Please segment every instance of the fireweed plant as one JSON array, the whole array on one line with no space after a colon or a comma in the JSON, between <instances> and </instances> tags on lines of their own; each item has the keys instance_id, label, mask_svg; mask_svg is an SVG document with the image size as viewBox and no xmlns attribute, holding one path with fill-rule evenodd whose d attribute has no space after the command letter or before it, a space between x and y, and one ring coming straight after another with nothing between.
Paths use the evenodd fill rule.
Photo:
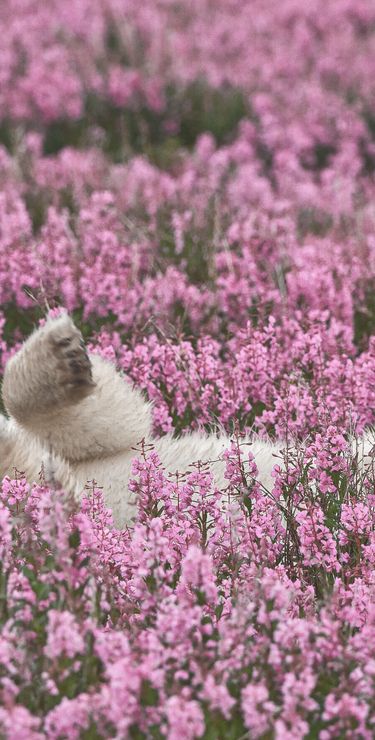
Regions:
<instances>
[{"instance_id":1,"label":"fireweed plant","mask_svg":"<svg viewBox=\"0 0 375 740\"><path fill-rule=\"evenodd\" d=\"M65 306L79 323L92 349L114 361L153 402L154 433L223 427L233 438L226 455L226 488L216 491L209 468L194 460L187 475L168 473L141 440L130 486L138 498L133 529L117 531L94 481L88 482L79 511L56 484L47 484L42 469L40 481L29 487L19 470L3 481L0 498L0 736L11 740L125 738L243 739L374 738L375 728L375 464L363 469L353 438L375 422L375 6L371 0L254 1L82 0L2 0L0 11L0 303L1 367L48 307ZM281 457L275 459L272 490L263 489L245 432L286 441Z\"/></svg>"}]
</instances>

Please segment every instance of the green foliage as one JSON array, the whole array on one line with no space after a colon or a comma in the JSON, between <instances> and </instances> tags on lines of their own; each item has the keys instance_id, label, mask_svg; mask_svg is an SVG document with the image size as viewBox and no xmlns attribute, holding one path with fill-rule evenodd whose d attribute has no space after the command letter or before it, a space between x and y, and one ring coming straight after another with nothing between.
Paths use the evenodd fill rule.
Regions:
<instances>
[{"instance_id":1,"label":"green foliage","mask_svg":"<svg viewBox=\"0 0 375 740\"><path fill-rule=\"evenodd\" d=\"M226 143L235 130L238 124L249 112L249 106L241 90L228 84L216 89L210 89L204 80L199 80L192 83L180 97L179 105L181 110L180 139L183 146L193 146L198 136L204 132L210 132L214 137L218 145Z\"/></svg>"},{"instance_id":2,"label":"green foliage","mask_svg":"<svg viewBox=\"0 0 375 740\"><path fill-rule=\"evenodd\" d=\"M102 665L94 650L94 639L90 631L86 632L84 650L81 655L76 655L72 658L63 655L53 661L46 655L45 650L48 634L48 620L51 609L73 611L76 619L85 620L88 616L82 595L89 579L85 575L90 558L83 558L79 552L80 540L79 531L73 530L69 537L69 549L65 555L71 559L71 568L83 575L76 578L79 585L75 585L75 579L68 581L59 561L59 553L54 554L50 549L50 545L39 536L37 540L25 540L18 537L14 544L19 559L23 564L21 571L31 590L35 595L35 600L26 600L22 595L12 594L12 606L8 609L4 608L9 596L7 592L7 575L0 566L0 626L3 627L8 620L12 621L15 643L19 642L24 645L28 658L25 672L19 667L17 682L19 690L18 701L36 715L42 715L52 709L65 697L72 699L84 691L99 684L102 679ZM54 695L45 684L43 678L47 671L53 676L58 691ZM25 641L25 634L32 634L32 639ZM18 516L24 516L21 510Z\"/></svg>"},{"instance_id":3,"label":"green foliage","mask_svg":"<svg viewBox=\"0 0 375 740\"><path fill-rule=\"evenodd\" d=\"M161 168L170 168L180 155L180 148L191 148L200 134L210 131L219 145L228 142L234 135L238 124L250 111L242 90L228 84L216 89L211 88L204 79L195 81L185 88L169 85L165 91L166 102L162 112L153 111L145 103L139 103L132 108L120 107L93 93L86 94L83 115L77 119L61 118L46 124L40 122L38 128L43 134L44 155L54 155L66 147L84 148L99 145L113 162L121 162L140 152ZM14 126L14 121L3 119L0 129L0 141L10 152L15 152L24 131L32 129L32 123ZM168 134L168 123L171 119L176 127L176 134Z\"/></svg>"},{"instance_id":4,"label":"green foliage","mask_svg":"<svg viewBox=\"0 0 375 740\"><path fill-rule=\"evenodd\" d=\"M368 343L368 339L375 334L375 281L370 279L365 286L363 286L365 296L364 301L361 301L361 306L356 308L354 314L354 341L357 347L361 350L365 349Z\"/></svg>"},{"instance_id":5,"label":"green foliage","mask_svg":"<svg viewBox=\"0 0 375 740\"><path fill-rule=\"evenodd\" d=\"M297 216L297 231L299 238L303 238L309 234L314 234L315 236L324 237L331 228L333 224L333 220L331 215L322 209L318 209L315 207L307 207L299 209Z\"/></svg>"},{"instance_id":6,"label":"green foliage","mask_svg":"<svg viewBox=\"0 0 375 740\"><path fill-rule=\"evenodd\" d=\"M229 720L226 720L219 711L212 711L205 707L205 731L203 736L203 740L237 740L248 737L248 733L244 724L243 719L239 710L233 711Z\"/></svg>"},{"instance_id":7,"label":"green foliage","mask_svg":"<svg viewBox=\"0 0 375 740\"><path fill-rule=\"evenodd\" d=\"M198 221L192 217L192 222L183 237L183 247L180 253L176 251L176 244L171 222L172 216L172 208L168 206L160 208L157 213L157 232L159 236L160 249L159 250L161 266L175 264L182 267L192 283L200 285L213 282L214 274L215 237L218 227L218 220L222 217L217 200L212 197L203 217ZM220 231L224 230L222 225Z\"/></svg>"}]
</instances>

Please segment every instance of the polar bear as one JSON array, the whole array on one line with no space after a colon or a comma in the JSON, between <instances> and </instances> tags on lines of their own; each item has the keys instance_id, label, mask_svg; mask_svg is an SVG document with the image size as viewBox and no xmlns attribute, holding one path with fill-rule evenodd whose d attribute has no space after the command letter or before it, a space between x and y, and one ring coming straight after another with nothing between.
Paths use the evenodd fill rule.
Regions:
<instances>
[{"instance_id":1,"label":"polar bear","mask_svg":"<svg viewBox=\"0 0 375 740\"><path fill-rule=\"evenodd\" d=\"M54 477L65 490L79 498L88 480L95 480L103 489L104 500L113 513L115 524L121 528L134 518L136 501L128 489L132 460L137 454L135 447L142 440L153 444L165 468L171 472L185 472L194 461L211 462L215 482L220 489L225 488L224 472L225 464L221 456L230 443L229 436L194 432L178 438L168 435L158 439L153 438L151 428L151 404L111 364L95 354L88 354L81 334L67 313L55 318L49 316L43 326L35 330L6 365L2 386L3 402L9 418L0 416L0 476L13 475L15 469L24 472L29 481L37 481L43 463L52 462ZM250 443L259 471L260 482L268 489L272 489L272 468L278 462L282 443L273 444L255 439ZM371 442L366 439L366 447L370 450Z\"/></svg>"}]
</instances>

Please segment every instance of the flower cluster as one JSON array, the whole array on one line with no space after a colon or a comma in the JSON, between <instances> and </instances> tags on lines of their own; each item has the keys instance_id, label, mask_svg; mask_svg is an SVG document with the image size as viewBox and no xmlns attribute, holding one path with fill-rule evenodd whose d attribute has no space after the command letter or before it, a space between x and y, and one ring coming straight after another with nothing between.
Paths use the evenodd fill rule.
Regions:
<instances>
[{"instance_id":1,"label":"flower cluster","mask_svg":"<svg viewBox=\"0 0 375 740\"><path fill-rule=\"evenodd\" d=\"M153 737L158 731L163 736L195 738L236 731L260 738L275 728L277 737L301 738L316 730L326 739L353 731L355 736L371 737L375 715L374 692L374 613L373 550L375 538L375 511L364 492L375 483L368 474L362 477L361 496L353 494L341 503L341 490L352 491L356 477L355 456L344 449L346 465L338 465L336 491L327 493L318 476L309 497L301 495L315 447L314 469L323 471L327 465L323 442L318 434L311 448L286 448L292 474L275 465L273 490L259 486L253 457L237 437L225 454L227 487L218 492L204 469L192 472L186 479L170 480L153 451L145 452L134 465L132 487L139 500L134 530L116 531L99 489L88 485L80 510L75 510L60 490L27 485L22 478L4 480L1 498L2 587L0 664L1 730L6 737L58 738L101 737ZM328 496L325 512L319 501Z\"/></svg>"}]
</instances>

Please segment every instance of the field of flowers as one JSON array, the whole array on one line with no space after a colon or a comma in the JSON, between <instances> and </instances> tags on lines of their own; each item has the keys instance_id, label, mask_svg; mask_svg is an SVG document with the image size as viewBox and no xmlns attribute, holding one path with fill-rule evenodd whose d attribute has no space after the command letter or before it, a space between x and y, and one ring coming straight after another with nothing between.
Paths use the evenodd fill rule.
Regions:
<instances>
[{"instance_id":1,"label":"field of flowers","mask_svg":"<svg viewBox=\"0 0 375 740\"><path fill-rule=\"evenodd\" d=\"M223 426L234 438L226 457L227 488L219 493L213 485L209 467L194 464L186 477L168 475L150 448L135 462L132 487L140 500L136 523L130 531L117 531L94 483L88 483L80 512L72 508L62 491L41 485L28 486L19 470L3 482L0 497L0 737L11 740L135 739L203 740L373 738L375 734L375 466L362 470L349 439L375 423L375 169L375 4L370 0L52 0L3 0L0 5L0 367L50 308L66 306L93 349L114 360L154 403L154 433ZM284 460L275 459L273 491L263 490L244 432L285 440Z\"/></svg>"}]
</instances>

